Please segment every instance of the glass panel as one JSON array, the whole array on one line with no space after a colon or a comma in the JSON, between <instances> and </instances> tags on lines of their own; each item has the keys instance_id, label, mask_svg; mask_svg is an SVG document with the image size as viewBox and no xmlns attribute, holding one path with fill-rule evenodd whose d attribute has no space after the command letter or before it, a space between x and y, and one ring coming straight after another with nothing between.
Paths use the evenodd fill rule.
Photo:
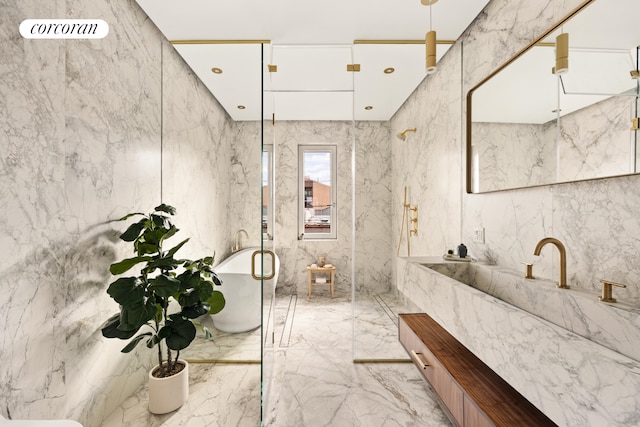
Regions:
<instances>
[{"instance_id":1,"label":"glass panel","mask_svg":"<svg viewBox=\"0 0 640 427\"><path fill-rule=\"evenodd\" d=\"M271 49L270 45L263 44L261 54L262 63L261 82L263 89L261 94L262 114L260 131L261 135L261 235L261 246L262 252L259 258L259 269L261 278L262 300L261 345L261 425L265 425L269 410L269 406L273 381L275 360L274 355L274 348L275 290L279 274L279 261L275 252L274 237L274 195L275 191L274 178L275 169L274 146L275 132L271 121L267 120L273 113L271 104L272 100L266 98L264 90L268 73L268 67Z\"/></svg>"},{"instance_id":2,"label":"glass panel","mask_svg":"<svg viewBox=\"0 0 640 427\"><path fill-rule=\"evenodd\" d=\"M391 261L392 246L391 241L391 148L393 143L385 136L391 136L385 126L388 122L372 122L358 121L354 129L353 162L353 239L354 251L352 295L353 315L353 358L355 363L377 363L408 359L397 338L397 312L404 312L392 288ZM402 74L403 84L414 89L424 77L424 46L405 46L392 44L384 46L357 46L356 54L365 58L357 57L354 62L366 62L369 50L378 54L383 58L373 77L363 69L363 73L354 73L354 89L357 94L374 94L376 89L366 89L375 86L376 79ZM361 96L356 99L356 117L363 117L384 112L387 107L386 103L376 103ZM388 58L406 58L419 61L404 68L397 65L397 70L389 74L382 71L390 64L400 64ZM372 105L373 109L367 110L366 105ZM404 98L395 102L405 102Z\"/></svg>"},{"instance_id":3,"label":"glass panel","mask_svg":"<svg viewBox=\"0 0 640 427\"><path fill-rule=\"evenodd\" d=\"M186 359L201 363L231 363L258 364L261 357L261 336L260 331L262 298L259 291L244 294L248 299L244 301L234 289L257 289L257 282L250 276L251 259L250 254L242 254L243 250L259 247L261 243L261 211L253 207L261 193L261 188L252 183L259 181L261 146L260 133L250 127L259 127L261 111L260 106L261 44L177 44L173 46L187 63L197 58L207 57L206 64L196 63L194 71L207 87L215 93L216 99L224 99L225 94L214 91L219 83L215 78L225 75L229 70L246 67L247 78L253 90L251 100L247 99L244 109L233 108L246 116L236 116L230 109L230 126L247 137L236 139L243 142L241 147L231 135L222 141L216 156L219 163L236 161L243 164L252 165L249 176L234 174L232 165L227 168L232 171L228 179L229 190L227 194L216 195L219 203L223 203L227 218L216 218L220 226L212 234L224 249L216 252L214 268L223 282L220 289L226 297L226 307L218 314L204 317L199 321L210 330L213 336L210 340L199 334L195 342L181 354ZM225 266L232 257L241 261L241 271L225 271ZM223 75L211 72L212 64L224 70ZM246 310L242 316L238 316L239 310Z\"/></svg>"}]
</instances>

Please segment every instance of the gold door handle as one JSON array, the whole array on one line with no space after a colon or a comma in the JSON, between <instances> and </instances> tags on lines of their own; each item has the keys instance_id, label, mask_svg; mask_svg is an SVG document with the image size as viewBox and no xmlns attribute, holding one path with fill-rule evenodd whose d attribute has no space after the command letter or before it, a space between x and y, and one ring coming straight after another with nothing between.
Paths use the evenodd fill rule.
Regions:
<instances>
[{"instance_id":1,"label":"gold door handle","mask_svg":"<svg viewBox=\"0 0 640 427\"><path fill-rule=\"evenodd\" d=\"M267 250L257 250L252 253L251 264L251 275L254 280L269 280L275 277L275 255L273 251ZM269 276L263 276L262 274L258 275L255 270L255 257L259 254L265 255L266 254L271 256L271 272ZM260 264L263 265L263 263Z\"/></svg>"},{"instance_id":2,"label":"gold door handle","mask_svg":"<svg viewBox=\"0 0 640 427\"><path fill-rule=\"evenodd\" d=\"M418 353L413 350L411 350L411 355L415 362L424 370L430 365L428 364L423 362L421 358L418 356L422 354L423 353Z\"/></svg>"}]
</instances>

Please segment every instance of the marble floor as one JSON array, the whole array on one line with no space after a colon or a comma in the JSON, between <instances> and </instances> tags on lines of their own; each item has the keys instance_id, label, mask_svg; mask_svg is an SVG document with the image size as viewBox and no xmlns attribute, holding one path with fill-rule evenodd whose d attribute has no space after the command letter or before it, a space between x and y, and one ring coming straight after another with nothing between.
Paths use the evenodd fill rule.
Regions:
<instances>
[{"instance_id":1,"label":"marble floor","mask_svg":"<svg viewBox=\"0 0 640 427\"><path fill-rule=\"evenodd\" d=\"M146 404L146 386L125 401L101 426L108 427L249 426L319 426L345 427L352 426L450 426L449 422L435 401L435 397L414 366L407 362L407 355L397 341L397 312L408 311L390 295L356 296L357 305L353 306L349 298L340 295L333 299L319 291L309 299L295 295L279 296L265 316L267 340L262 344L260 330L239 334L216 334L213 343L197 343L184 358L209 362L190 364L190 397L185 406L172 413L160 416L149 414ZM261 418L260 391L261 372L265 380L264 412ZM265 355L263 365L253 363L264 349Z\"/></svg>"}]
</instances>

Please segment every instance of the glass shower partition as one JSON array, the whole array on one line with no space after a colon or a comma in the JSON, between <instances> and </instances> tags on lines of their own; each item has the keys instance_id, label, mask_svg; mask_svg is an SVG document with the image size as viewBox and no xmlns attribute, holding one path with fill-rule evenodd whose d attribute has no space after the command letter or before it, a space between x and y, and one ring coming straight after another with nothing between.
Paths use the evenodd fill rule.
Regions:
<instances>
[{"instance_id":1,"label":"glass shower partition","mask_svg":"<svg viewBox=\"0 0 640 427\"><path fill-rule=\"evenodd\" d=\"M406 99L422 82L426 74L424 64L424 41L362 40L354 43L354 62L369 65L354 75L354 105L355 129L353 179L353 259L352 299L353 313L353 359L355 363L382 364L386 367L391 367L398 363L406 363L410 360L398 340L398 314L409 311L397 291L395 281L394 260L396 256L397 234L402 206L396 206L394 194L396 187L392 163L397 150L416 149L417 145L399 142L395 136L398 129L390 128L397 113ZM393 84L394 92L386 94L384 99L377 97L377 87L383 87ZM395 174L418 175L420 171L412 170Z\"/></svg>"}]
</instances>

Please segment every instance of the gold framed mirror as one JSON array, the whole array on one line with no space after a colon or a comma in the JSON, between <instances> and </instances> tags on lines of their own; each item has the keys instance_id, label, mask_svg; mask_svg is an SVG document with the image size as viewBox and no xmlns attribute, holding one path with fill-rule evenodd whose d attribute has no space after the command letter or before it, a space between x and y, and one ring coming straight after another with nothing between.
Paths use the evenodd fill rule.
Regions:
<instances>
[{"instance_id":1,"label":"gold framed mirror","mask_svg":"<svg viewBox=\"0 0 640 427\"><path fill-rule=\"evenodd\" d=\"M633 0L587 0L509 60L479 82L467 93L466 142L466 193L481 193L628 175L638 173L637 132L632 122L638 117L638 96L640 89L638 66L638 47L640 43L640 30L635 21ZM553 73L561 68L562 52L557 48L568 36L568 70L564 73Z\"/></svg>"}]
</instances>

